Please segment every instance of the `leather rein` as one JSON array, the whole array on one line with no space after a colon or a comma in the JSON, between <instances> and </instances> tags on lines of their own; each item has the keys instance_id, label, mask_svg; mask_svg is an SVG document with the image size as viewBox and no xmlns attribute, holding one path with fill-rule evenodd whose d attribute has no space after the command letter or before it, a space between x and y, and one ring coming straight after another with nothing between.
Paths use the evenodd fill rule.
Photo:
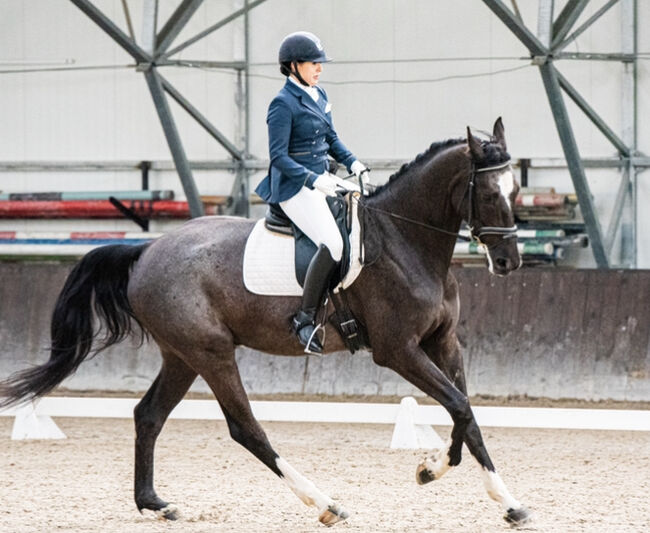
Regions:
<instances>
[{"instance_id":1,"label":"leather rein","mask_svg":"<svg viewBox=\"0 0 650 533\"><path fill-rule=\"evenodd\" d=\"M419 226L431 230L450 235L467 242L473 241L488 247L496 246L496 244L491 246L486 245L481 241L481 237L487 235L500 235L504 239L516 237L517 227L516 225L509 227L482 226L477 229L472 224L473 218L474 189L476 176L481 173L489 172L505 168L510 165L511 160L508 160L503 163L494 166L479 168L477 169L474 163L472 165L472 170L468 184L463 199L468 196L468 216L466 222L470 232L470 236L468 237L458 232L453 232L420 221L378 208L366 205L360 197L357 201L362 208L384 214L393 218Z\"/></svg>"}]
</instances>

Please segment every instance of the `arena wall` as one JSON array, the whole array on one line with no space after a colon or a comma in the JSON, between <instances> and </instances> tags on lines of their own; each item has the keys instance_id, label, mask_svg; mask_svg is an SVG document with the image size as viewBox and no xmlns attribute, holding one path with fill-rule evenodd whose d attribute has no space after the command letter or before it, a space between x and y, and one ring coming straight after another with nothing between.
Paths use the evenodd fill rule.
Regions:
<instances>
[{"instance_id":1,"label":"arena wall","mask_svg":"<svg viewBox=\"0 0 650 533\"><path fill-rule=\"evenodd\" d=\"M506 278L491 277L485 268L456 269L461 295L461 318L459 329L470 393L499 396L526 395L534 397L650 401L650 271L612 271L531 269L518 271ZM374 365L370 353L339 353L323 357L276 357L241 348L236 355L246 389L253 394L287 393L292 394L402 396L421 393L391 371ZM54 302L72 265L55 263L20 263L2 262L0 271L0 380L17 370L46 361L50 318ZM62 386L75 391L146 391L157 373L160 362L155 345L138 346L137 339L131 339L85 362ZM193 390L208 392L207 384L198 379Z\"/></svg>"}]
</instances>

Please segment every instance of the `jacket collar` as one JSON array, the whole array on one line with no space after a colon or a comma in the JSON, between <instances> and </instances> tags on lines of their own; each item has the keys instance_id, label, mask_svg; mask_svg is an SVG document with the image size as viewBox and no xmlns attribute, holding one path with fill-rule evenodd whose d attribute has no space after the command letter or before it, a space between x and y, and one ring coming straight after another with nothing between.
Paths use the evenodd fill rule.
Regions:
<instances>
[{"instance_id":1,"label":"jacket collar","mask_svg":"<svg viewBox=\"0 0 650 533\"><path fill-rule=\"evenodd\" d=\"M289 80L287 78L284 88L289 92L298 98L303 106L307 107L310 111L314 113L319 117L329 122L328 118L324 112L308 93ZM320 98L324 98L322 92L320 92Z\"/></svg>"}]
</instances>

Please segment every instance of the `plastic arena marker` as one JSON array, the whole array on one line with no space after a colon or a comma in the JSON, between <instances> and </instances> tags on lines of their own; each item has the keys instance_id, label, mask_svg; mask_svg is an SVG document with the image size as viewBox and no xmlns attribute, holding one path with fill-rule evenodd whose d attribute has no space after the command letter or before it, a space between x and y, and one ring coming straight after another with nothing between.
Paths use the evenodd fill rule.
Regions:
<instances>
[{"instance_id":1,"label":"plastic arena marker","mask_svg":"<svg viewBox=\"0 0 650 533\"><path fill-rule=\"evenodd\" d=\"M406 397L401 400L396 419L395 426L390 447L393 449L442 449L445 445L443 441L435 431L432 426L424 424L418 424L418 419L417 415L418 405L416 401L413 397Z\"/></svg>"},{"instance_id":2,"label":"plastic arena marker","mask_svg":"<svg viewBox=\"0 0 650 533\"><path fill-rule=\"evenodd\" d=\"M33 401L19 408L16 413L11 438L13 440L42 439L65 439L66 436L55 423L49 415L40 415L36 413L36 406Z\"/></svg>"}]
</instances>

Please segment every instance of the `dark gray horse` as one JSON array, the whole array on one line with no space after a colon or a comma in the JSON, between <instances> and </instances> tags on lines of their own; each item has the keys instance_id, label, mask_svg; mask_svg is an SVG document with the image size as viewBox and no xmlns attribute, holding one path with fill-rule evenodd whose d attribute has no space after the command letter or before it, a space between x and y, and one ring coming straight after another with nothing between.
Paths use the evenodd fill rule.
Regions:
<instances>
[{"instance_id":1,"label":"dark gray horse","mask_svg":"<svg viewBox=\"0 0 650 533\"><path fill-rule=\"evenodd\" d=\"M241 345L273 354L300 355L303 349L292 334L291 319L300 301L294 297L259 296L246 291L242 279L243 250L254 222L238 218L206 217L191 221L147 246L106 246L90 252L72 269L53 312L51 357L46 364L16 374L0 384L1 407L50 392L88 356L97 333L93 319L93 308L106 335L99 341L100 350L125 338L135 322L159 344L163 360L159 375L136 409L135 499L138 509L150 509L171 520L177 509L158 497L153 486L154 444L168 416L199 374L205 379L219 403L232 436L288 484L302 501L317 508L320 522L331 525L349 516L345 510L277 455L253 414L235 362L235 347ZM529 513L508 491L490 460L468 401L461 353L456 334L459 312L458 287L449 267L461 220L466 219L474 236L487 245L490 271L503 276L520 266L512 207L518 188L510 167L502 123L498 119L490 141L479 141L468 132L467 138L436 143L393 176L389 182L361 201L360 217L364 222L367 265L347 292L351 310L365 327L375 363L393 370L446 407L454 423L449 443L418 467L416 477L420 484L439 479L448 469L459 464L463 442L481 466L487 494L503 506L506 520L517 525L528 520ZM326 352L345 350L339 335L328 325Z\"/></svg>"}]
</instances>

